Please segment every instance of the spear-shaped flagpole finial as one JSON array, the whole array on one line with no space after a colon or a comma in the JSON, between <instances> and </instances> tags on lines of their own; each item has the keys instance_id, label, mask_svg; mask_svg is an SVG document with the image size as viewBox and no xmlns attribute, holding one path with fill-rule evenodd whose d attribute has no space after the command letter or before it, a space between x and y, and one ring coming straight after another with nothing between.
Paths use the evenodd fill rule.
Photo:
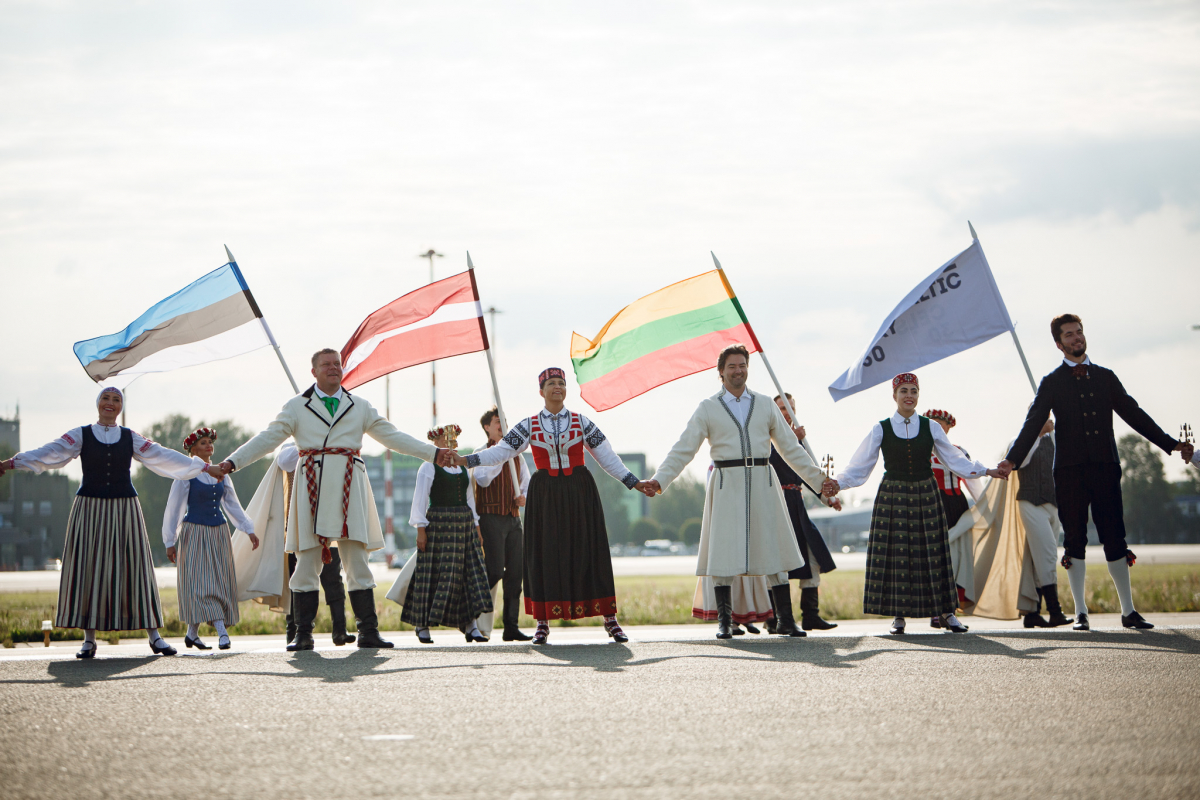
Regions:
<instances>
[{"instance_id":1,"label":"spear-shaped flagpole finial","mask_svg":"<svg viewBox=\"0 0 1200 800\"><path fill-rule=\"evenodd\" d=\"M229 249L227 245L224 245L227 256L229 263L236 263L236 261Z\"/></svg>"},{"instance_id":2,"label":"spear-shaped flagpole finial","mask_svg":"<svg viewBox=\"0 0 1200 800\"><path fill-rule=\"evenodd\" d=\"M978 237L972 224L968 219L968 225L969 229L972 239L977 241Z\"/></svg>"},{"instance_id":3,"label":"spear-shaped flagpole finial","mask_svg":"<svg viewBox=\"0 0 1200 800\"><path fill-rule=\"evenodd\" d=\"M719 261L713 252L710 249L710 255L711 255L715 265L718 270L722 270L722 267Z\"/></svg>"},{"instance_id":4,"label":"spear-shaped flagpole finial","mask_svg":"<svg viewBox=\"0 0 1200 800\"><path fill-rule=\"evenodd\" d=\"M467 263L468 269L474 270L474 267L469 251L466 251Z\"/></svg>"}]
</instances>

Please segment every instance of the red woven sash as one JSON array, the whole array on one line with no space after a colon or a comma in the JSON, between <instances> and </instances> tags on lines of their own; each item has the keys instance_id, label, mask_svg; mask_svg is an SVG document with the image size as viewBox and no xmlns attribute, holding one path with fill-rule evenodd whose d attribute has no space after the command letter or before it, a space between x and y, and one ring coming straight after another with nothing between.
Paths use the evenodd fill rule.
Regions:
<instances>
[{"instance_id":1,"label":"red woven sash","mask_svg":"<svg viewBox=\"0 0 1200 800\"><path fill-rule=\"evenodd\" d=\"M299 450L299 455L305 459L303 464L307 483L310 506L315 528L319 496L319 489L316 471L316 457L323 455L338 455L347 457L342 502L343 524L340 538L348 538L348 506L353 474L354 457L359 456L360 450L348 448L318 448L320 449ZM318 536L322 549L322 563L331 563L332 555L327 537Z\"/></svg>"}]
</instances>

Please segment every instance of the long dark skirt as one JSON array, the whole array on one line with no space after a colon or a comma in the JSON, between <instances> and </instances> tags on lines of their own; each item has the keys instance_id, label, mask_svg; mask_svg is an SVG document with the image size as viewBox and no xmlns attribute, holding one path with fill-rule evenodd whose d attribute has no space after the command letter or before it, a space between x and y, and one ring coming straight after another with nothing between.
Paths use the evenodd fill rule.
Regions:
<instances>
[{"instance_id":1,"label":"long dark skirt","mask_svg":"<svg viewBox=\"0 0 1200 800\"><path fill-rule=\"evenodd\" d=\"M931 478L919 482L884 479L879 488L873 511L868 553L864 605L864 613L903 617L924 617L956 611L957 599L950 558L945 515L936 482Z\"/></svg>"},{"instance_id":2,"label":"long dark skirt","mask_svg":"<svg viewBox=\"0 0 1200 800\"><path fill-rule=\"evenodd\" d=\"M149 542L140 504L137 498L99 498L76 496L66 532L55 627L94 629L102 631L133 630L163 626L163 614L155 578Z\"/></svg>"},{"instance_id":3,"label":"long dark skirt","mask_svg":"<svg viewBox=\"0 0 1200 800\"><path fill-rule=\"evenodd\" d=\"M804 505L802 491L784 489L784 493L789 515L797 541L805 561L804 566L791 570L788 574L789 579L808 580L812 578L811 564L814 560L819 567L819 573L824 574L836 570L836 565L820 532L812 522Z\"/></svg>"},{"instance_id":4,"label":"long dark skirt","mask_svg":"<svg viewBox=\"0 0 1200 800\"><path fill-rule=\"evenodd\" d=\"M532 476L528 492L524 536L524 587L526 612L536 619L573 619L616 614L615 587L603 510L594 479L586 467L574 467L571 475L552 476L541 469Z\"/></svg>"},{"instance_id":5,"label":"long dark skirt","mask_svg":"<svg viewBox=\"0 0 1200 800\"><path fill-rule=\"evenodd\" d=\"M430 507L427 514L426 546L424 551L418 553L416 566L403 607L401 620L416 627L434 627L441 626L463 628L472 620L493 609L482 549L470 509L463 507Z\"/></svg>"}]
</instances>

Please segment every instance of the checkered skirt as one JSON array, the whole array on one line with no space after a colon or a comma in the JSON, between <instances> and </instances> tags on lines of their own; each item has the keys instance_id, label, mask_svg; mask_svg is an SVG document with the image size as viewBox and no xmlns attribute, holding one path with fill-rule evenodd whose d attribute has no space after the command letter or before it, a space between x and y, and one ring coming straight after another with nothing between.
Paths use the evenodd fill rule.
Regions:
<instances>
[{"instance_id":1,"label":"checkered skirt","mask_svg":"<svg viewBox=\"0 0 1200 800\"><path fill-rule=\"evenodd\" d=\"M864 597L864 613L889 616L922 617L954 612L957 605L957 593L953 577L945 516L934 478L913 481L891 480L885 477L876 498L871 523Z\"/></svg>"},{"instance_id":2,"label":"checkered skirt","mask_svg":"<svg viewBox=\"0 0 1200 800\"><path fill-rule=\"evenodd\" d=\"M415 627L432 627L443 626L463 629L472 620L493 609L482 549L469 506L455 507L430 507L427 513L426 549L418 554L415 569L403 607L401 620Z\"/></svg>"}]
</instances>

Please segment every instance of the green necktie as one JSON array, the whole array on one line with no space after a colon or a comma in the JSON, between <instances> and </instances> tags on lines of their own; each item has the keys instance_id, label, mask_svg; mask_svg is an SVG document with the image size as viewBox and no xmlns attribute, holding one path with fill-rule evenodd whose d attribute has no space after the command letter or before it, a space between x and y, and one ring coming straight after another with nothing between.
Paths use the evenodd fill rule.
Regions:
<instances>
[{"instance_id":1,"label":"green necktie","mask_svg":"<svg viewBox=\"0 0 1200 800\"><path fill-rule=\"evenodd\" d=\"M327 409L331 417L335 417L339 402L338 398L330 396L320 398Z\"/></svg>"}]
</instances>

